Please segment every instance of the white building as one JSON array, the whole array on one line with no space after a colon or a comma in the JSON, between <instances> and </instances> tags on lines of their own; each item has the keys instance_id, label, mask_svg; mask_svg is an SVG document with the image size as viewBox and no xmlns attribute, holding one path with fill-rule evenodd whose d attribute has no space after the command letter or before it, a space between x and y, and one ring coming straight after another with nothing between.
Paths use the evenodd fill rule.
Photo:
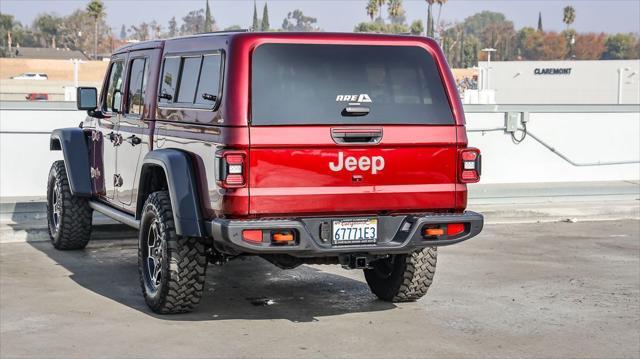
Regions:
<instances>
[{"instance_id":1,"label":"white building","mask_svg":"<svg viewBox=\"0 0 640 359\"><path fill-rule=\"evenodd\" d=\"M640 60L581 60L577 61L502 61L480 62L478 71L479 75L478 86L481 95L485 93L484 98L499 104L640 104ZM480 101L475 102L486 103L480 95Z\"/></svg>"}]
</instances>

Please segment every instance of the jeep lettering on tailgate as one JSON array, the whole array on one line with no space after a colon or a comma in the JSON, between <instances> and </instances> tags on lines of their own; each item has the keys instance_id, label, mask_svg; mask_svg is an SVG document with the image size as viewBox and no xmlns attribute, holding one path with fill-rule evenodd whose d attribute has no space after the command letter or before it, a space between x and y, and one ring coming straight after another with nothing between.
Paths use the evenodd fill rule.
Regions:
<instances>
[{"instance_id":1,"label":"jeep lettering on tailgate","mask_svg":"<svg viewBox=\"0 0 640 359\"><path fill-rule=\"evenodd\" d=\"M337 172L343 169L352 172L359 168L360 170L364 171L368 171L370 170L372 174L376 174L379 171L383 170L385 165L384 157L380 156L375 156L371 157L363 156L358 159L356 157L350 156L344 158L344 153L340 151L338 154L338 158L337 163L329 162L329 167L332 171Z\"/></svg>"}]
</instances>

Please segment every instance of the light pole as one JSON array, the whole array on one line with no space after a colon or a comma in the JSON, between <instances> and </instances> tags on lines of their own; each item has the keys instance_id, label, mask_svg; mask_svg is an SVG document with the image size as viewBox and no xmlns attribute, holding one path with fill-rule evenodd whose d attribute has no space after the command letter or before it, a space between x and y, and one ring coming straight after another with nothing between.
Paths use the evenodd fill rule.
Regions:
<instances>
[{"instance_id":1,"label":"light pole","mask_svg":"<svg viewBox=\"0 0 640 359\"><path fill-rule=\"evenodd\" d=\"M79 85L79 64L83 63L85 62L80 59L73 59L69 60L71 61L74 67L74 86L76 89Z\"/></svg>"},{"instance_id":2,"label":"light pole","mask_svg":"<svg viewBox=\"0 0 640 359\"><path fill-rule=\"evenodd\" d=\"M630 71L630 69L628 68L619 68L617 69L618 75L618 90L617 103L620 104L622 103L622 95L623 75L625 71Z\"/></svg>"},{"instance_id":3,"label":"light pole","mask_svg":"<svg viewBox=\"0 0 640 359\"><path fill-rule=\"evenodd\" d=\"M486 78L484 89L489 89L490 87L490 83L489 81L490 77L489 75L491 67L490 68L491 54L492 52L496 52L497 50L493 48L485 48L480 51L488 53L487 54L487 69L486 74L487 72Z\"/></svg>"}]
</instances>

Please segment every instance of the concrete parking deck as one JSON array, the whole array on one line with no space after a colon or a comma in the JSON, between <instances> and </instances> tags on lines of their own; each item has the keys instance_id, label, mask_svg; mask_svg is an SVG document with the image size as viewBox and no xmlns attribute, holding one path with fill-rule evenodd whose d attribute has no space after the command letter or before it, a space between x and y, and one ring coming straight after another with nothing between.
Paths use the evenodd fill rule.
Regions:
<instances>
[{"instance_id":1,"label":"concrete parking deck","mask_svg":"<svg viewBox=\"0 0 640 359\"><path fill-rule=\"evenodd\" d=\"M637 358L640 351L640 221L623 221L489 225L480 236L462 244L440 249L435 281L426 297L418 302L394 305L377 300L369 291L360 271L345 271L336 266L304 266L285 272L257 258L233 261L225 266L208 268L206 295L197 311L186 315L160 316L149 313L140 294L136 264L136 243L133 239L92 241L85 251L56 251L46 242L0 244L0 357L85 358L113 357L196 358L202 357L331 358L425 357L470 358L482 357Z\"/></svg>"}]
</instances>

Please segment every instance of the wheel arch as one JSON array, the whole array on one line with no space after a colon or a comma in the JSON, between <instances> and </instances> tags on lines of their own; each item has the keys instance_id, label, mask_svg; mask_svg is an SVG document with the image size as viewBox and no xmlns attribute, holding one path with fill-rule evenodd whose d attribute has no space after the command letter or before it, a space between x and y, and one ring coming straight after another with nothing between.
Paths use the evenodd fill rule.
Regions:
<instances>
[{"instance_id":1,"label":"wheel arch","mask_svg":"<svg viewBox=\"0 0 640 359\"><path fill-rule=\"evenodd\" d=\"M71 192L74 196L83 197L91 197L93 193L91 184L89 156L89 147L84 130L77 128L64 128L55 130L51 133L50 140L50 150L63 152L64 163L68 178Z\"/></svg>"},{"instance_id":2,"label":"wheel arch","mask_svg":"<svg viewBox=\"0 0 640 359\"><path fill-rule=\"evenodd\" d=\"M195 172L190 154L184 151L176 149L159 149L148 152L143 159L137 196L136 219L141 219L143 206L149 194L159 190L168 190L174 218L176 233L183 236L198 237L205 237L204 223L201 211Z\"/></svg>"}]
</instances>

